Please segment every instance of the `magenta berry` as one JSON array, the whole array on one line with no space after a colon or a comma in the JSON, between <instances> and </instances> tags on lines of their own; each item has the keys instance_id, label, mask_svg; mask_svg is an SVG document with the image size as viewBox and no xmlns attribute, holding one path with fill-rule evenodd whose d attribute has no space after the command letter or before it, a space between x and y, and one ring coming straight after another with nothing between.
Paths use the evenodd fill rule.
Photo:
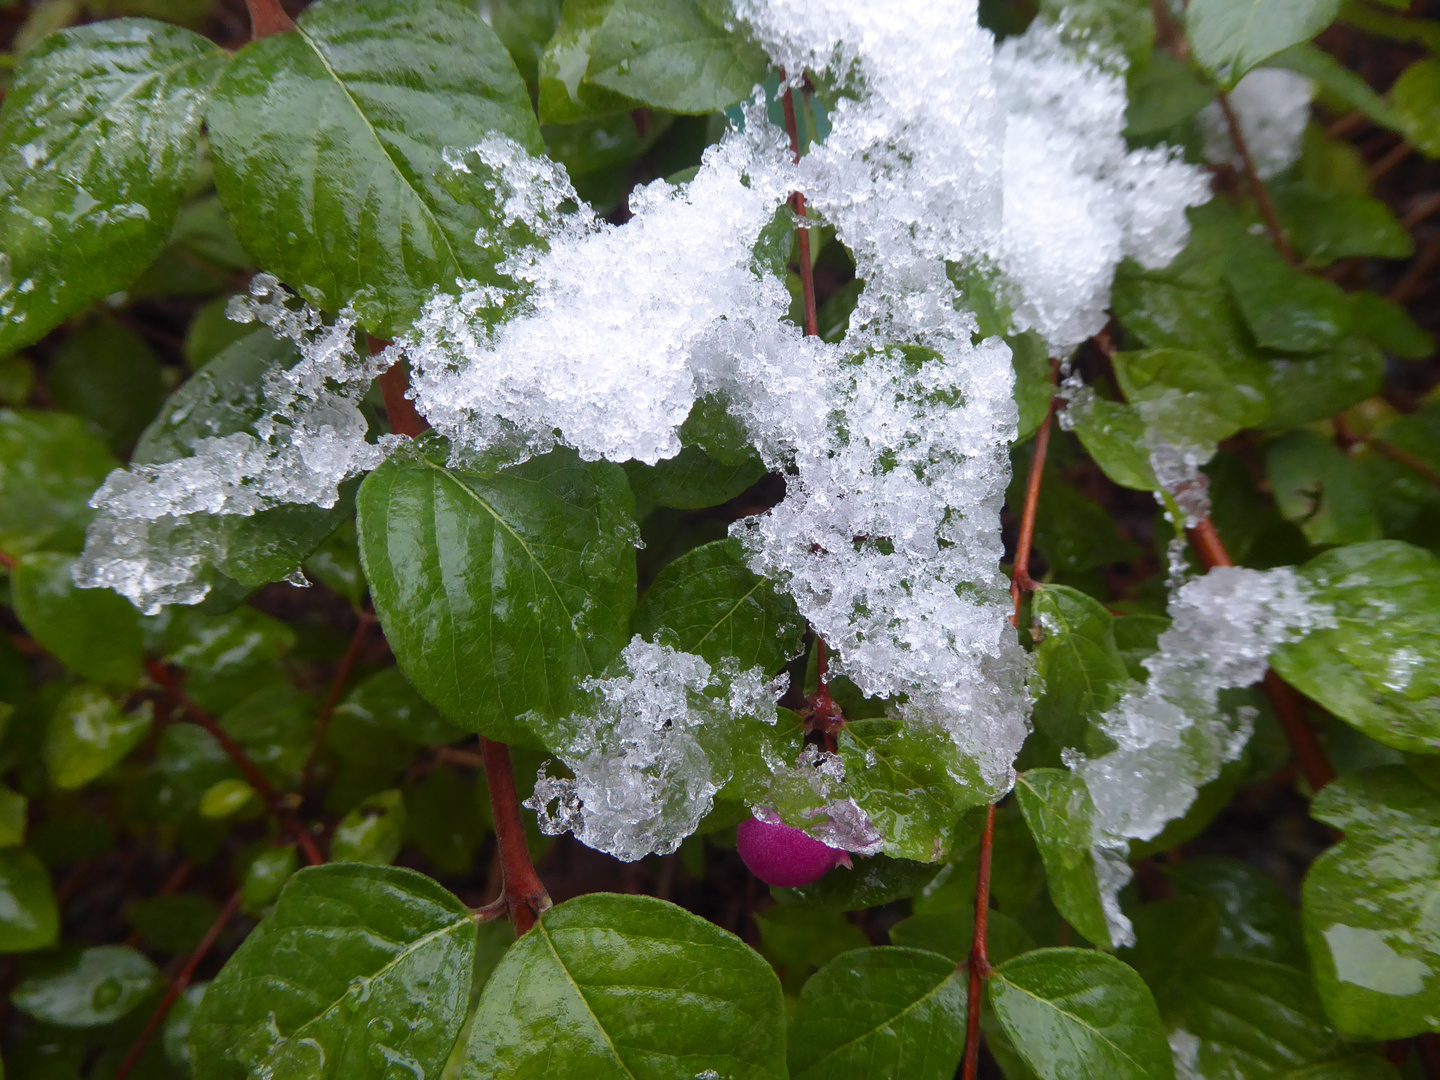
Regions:
<instances>
[{"instance_id":1,"label":"magenta berry","mask_svg":"<svg viewBox=\"0 0 1440 1080\"><path fill-rule=\"evenodd\" d=\"M836 865L850 865L847 852L832 848L806 834L800 829L782 824L770 824L752 818L740 824L737 831L738 849L740 856L754 875L770 886L793 888L816 882Z\"/></svg>"}]
</instances>

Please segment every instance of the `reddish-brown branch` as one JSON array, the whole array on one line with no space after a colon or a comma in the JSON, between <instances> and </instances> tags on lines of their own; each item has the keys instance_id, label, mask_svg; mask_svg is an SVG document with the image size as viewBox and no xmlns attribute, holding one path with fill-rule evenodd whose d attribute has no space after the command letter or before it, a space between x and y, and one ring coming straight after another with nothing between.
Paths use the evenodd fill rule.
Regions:
<instances>
[{"instance_id":1,"label":"reddish-brown branch","mask_svg":"<svg viewBox=\"0 0 1440 1080\"><path fill-rule=\"evenodd\" d=\"M1436 487L1440 487L1440 472L1419 457L1389 443L1370 437L1361 437L1360 441L1376 453L1386 457L1412 470Z\"/></svg>"},{"instance_id":2,"label":"reddish-brown branch","mask_svg":"<svg viewBox=\"0 0 1440 1080\"><path fill-rule=\"evenodd\" d=\"M12 555L7 552L0 551L0 566L8 571L12 571L18 566L18 560Z\"/></svg>"},{"instance_id":3,"label":"reddish-brown branch","mask_svg":"<svg viewBox=\"0 0 1440 1080\"><path fill-rule=\"evenodd\" d=\"M1231 140L1241 159L1246 177L1262 217L1277 249L1288 262L1295 264L1295 254L1284 232L1267 188L1259 175L1237 115L1227 93L1221 92L1218 96L1218 101L1225 117Z\"/></svg>"},{"instance_id":4,"label":"reddish-brown branch","mask_svg":"<svg viewBox=\"0 0 1440 1080\"><path fill-rule=\"evenodd\" d=\"M818 318L811 252L809 227L801 223L796 229L797 253L802 290L804 334L808 336L818 336ZM787 87L782 99L782 106L786 128L795 162L799 163L801 155L793 88ZM791 197L791 205L798 219L803 223L806 218L806 206L804 194L796 191Z\"/></svg>"},{"instance_id":5,"label":"reddish-brown branch","mask_svg":"<svg viewBox=\"0 0 1440 1080\"><path fill-rule=\"evenodd\" d=\"M428 423L418 414L413 401L406 396L409 385L408 369L404 361L398 360L378 377L388 419L393 433L415 438L429 427ZM370 354L377 354L389 346L390 342L371 336L367 338Z\"/></svg>"},{"instance_id":6,"label":"reddish-brown branch","mask_svg":"<svg viewBox=\"0 0 1440 1080\"><path fill-rule=\"evenodd\" d=\"M318 715L312 747L303 768L300 788L302 796L308 792L313 781L314 773L330 721L338 704L366 634L376 617L368 610L361 610L358 625L337 670L326 699Z\"/></svg>"},{"instance_id":7,"label":"reddish-brown branch","mask_svg":"<svg viewBox=\"0 0 1440 1080\"><path fill-rule=\"evenodd\" d=\"M242 892L237 889L228 900L202 940L177 974L115 1074L114 1080L126 1080L177 999L189 985L196 971L238 909Z\"/></svg>"},{"instance_id":8,"label":"reddish-brown branch","mask_svg":"<svg viewBox=\"0 0 1440 1080\"><path fill-rule=\"evenodd\" d=\"M1427 276L1440 262L1440 237L1436 237L1420 252L1388 294L1388 298L1394 302L1402 304L1407 303L1419 291Z\"/></svg>"},{"instance_id":9,"label":"reddish-brown branch","mask_svg":"<svg viewBox=\"0 0 1440 1080\"><path fill-rule=\"evenodd\" d=\"M257 39L296 29L296 25L277 0L246 0L252 26L252 38Z\"/></svg>"},{"instance_id":10,"label":"reddish-brown branch","mask_svg":"<svg viewBox=\"0 0 1440 1080\"><path fill-rule=\"evenodd\" d=\"M1335 778L1335 772L1322 745L1305 716L1302 701L1297 691L1282 680L1274 671L1266 671L1262 685L1295 755L1296 761L1312 790L1318 791ZM1209 518L1204 518L1188 530L1188 537L1202 564L1208 569L1235 565Z\"/></svg>"},{"instance_id":11,"label":"reddish-brown branch","mask_svg":"<svg viewBox=\"0 0 1440 1080\"><path fill-rule=\"evenodd\" d=\"M1017 541L1012 575L1011 592L1015 610L1012 621L1018 626L1022 594L1034 590L1035 584L1029 572L1029 567L1043 473L1054 412L1054 399L1052 398L1045 417L1036 435L1027 481L1025 501ZM1052 379L1056 377L1057 368L1052 368Z\"/></svg>"},{"instance_id":12,"label":"reddish-brown branch","mask_svg":"<svg viewBox=\"0 0 1440 1080\"><path fill-rule=\"evenodd\" d=\"M215 739L283 827L292 834L303 854L312 865L320 865L325 861L303 823L297 819L284 798L239 744L217 721L190 699L168 668L158 660L147 660L146 665L149 675L181 706L187 720L203 728Z\"/></svg>"},{"instance_id":13,"label":"reddish-brown branch","mask_svg":"<svg viewBox=\"0 0 1440 1080\"><path fill-rule=\"evenodd\" d=\"M990 884L996 807L992 804L988 808L979 851L972 946L969 959L969 978L967 998L967 1026L963 1074L963 1080L975 1080L978 1066L980 1015L983 998L983 981L991 972L986 945L990 896Z\"/></svg>"},{"instance_id":14,"label":"reddish-brown branch","mask_svg":"<svg viewBox=\"0 0 1440 1080\"><path fill-rule=\"evenodd\" d=\"M532 863L527 846L509 751L507 745L481 737L481 745L502 872L502 899L519 937L531 928L540 914L551 907L551 900Z\"/></svg>"},{"instance_id":15,"label":"reddish-brown branch","mask_svg":"<svg viewBox=\"0 0 1440 1080\"><path fill-rule=\"evenodd\" d=\"M1368 174L1370 182L1374 183L1380 180L1408 157L1414 148L1403 138L1400 142L1371 166Z\"/></svg>"}]
</instances>

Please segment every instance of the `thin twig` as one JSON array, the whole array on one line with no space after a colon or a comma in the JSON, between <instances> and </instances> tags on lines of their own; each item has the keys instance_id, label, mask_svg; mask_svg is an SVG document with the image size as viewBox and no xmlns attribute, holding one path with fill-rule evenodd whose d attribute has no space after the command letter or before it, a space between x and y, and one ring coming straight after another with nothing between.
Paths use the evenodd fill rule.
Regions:
<instances>
[{"instance_id":1,"label":"thin twig","mask_svg":"<svg viewBox=\"0 0 1440 1080\"><path fill-rule=\"evenodd\" d=\"M1223 91L1218 94L1218 101L1226 120L1232 142L1241 159L1250 188L1277 250L1289 263L1296 263L1295 254L1284 232L1266 186L1260 177L1237 115L1228 95Z\"/></svg>"},{"instance_id":2,"label":"thin twig","mask_svg":"<svg viewBox=\"0 0 1440 1080\"><path fill-rule=\"evenodd\" d=\"M376 618L369 610L361 610L358 624L339 666L326 699L318 715L312 747L303 767L300 788L302 796L310 790L316 766L331 719L338 704L366 633Z\"/></svg>"},{"instance_id":3,"label":"thin twig","mask_svg":"<svg viewBox=\"0 0 1440 1080\"><path fill-rule=\"evenodd\" d=\"M1380 180L1408 157L1414 148L1408 141L1402 140L1369 168L1369 180L1372 184Z\"/></svg>"},{"instance_id":4,"label":"thin twig","mask_svg":"<svg viewBox=\"0 0 1440 1080\"><path fill-rule=\"evenodd\" d=\"M1318 791L1335 778L1335 770L1313 729L1304 716L1303 704L1297 691L1282 680L1273 670L1268 670L1263 681L1263 688L1290 743L1300 769L1313 790ZM1204 518L1187 530L1189 539L1206 570L1234 565L1210 518Z\"/></svg>"},{"instance_id":5,"label":"thin twig","mask_svg":"<svg viewBox=\"0 0 1440 1080\"><path fill-rule=\"evenodd\" d=\"M284 798L239 744L220 724L189 697L165 665L157 660L148 660L145 664L150 675L181 707L187 720L205 729L219 744L284 828L291 833L307 860L313 865L320 865L325 861L304 825L287 805Z\"/></svg>"},{"instance_id":6,"label":"thin twig","mask_svg":"<svg viewBox=\"0 0 1440 1080\"><path fill-rule=\"evenodd\" d=\"M980 1014L983 998L983 981L991 972L986 943L990 894L990 882L996 808L992 803L988 808L980 845L974 915L974 931L969 959L969 978L967 998L967 1024L963 1076L963 1080L975 1080L977 1072L980 1028Z\"/></svg>"},{"instance_id":7,"label":"thin twig","mask_svg":"<svg viewBox=\"0 0 1440 1080\"><path fill-rule=\"evenodd\" d=\"M252 26L252 38L257 39L296 29L296 25L277 0L246 0Z\"/></svg>"},{"instance_id":8,"label":"thin twig","mask_svg":"<svg viewBox=\"0 0 1440 1080\"><path fill-rule=\"evenodd\" d=\"M1425 278L1440 262L1440 237L1436 237L1429 242L1407 269L1405 273L1388 294L1388 298L1393 302L1401 304L1408 302L1419 289Z\"/></svg>"},{"instance_id":9,"label":"thin twig","mask_svg":"<svg viewBox=\"0 0 1440 1080\"><path fill-rule=\"evenodd\" d=\"M1434 213L1440 210L1440 192L1430 194L1419 202L1401 219L1401 226L1408 231L1413 229Z\"/></svg>"},{"instance_id":10,"label":"thin twig","mask_svg":"<svg viewBox=\"0 0 1440 1080\"><path fill-rule=\"evenodd\" d=\"M1012 573L1011 592L1015 607L1012 622L1018 626L1022 593L1034 591L1035 583L1029 572L1029 566L1044 466L1055 408L1055 400L1052 396L1045 416L1036 434L1027 482L1025 499ZM1058 376L1058 364L1052 363L1052 387Z\"/></svg>"},{"instance_id":11,"label":"thin twig","mask_svg":"<svg viewBox=\"0 0 1440 1080\"><path fill-rule=\"evenodd\" d=\"M1440 472L1418 456L1384 441L1368 436L1361 436L1360 441L1371 450L1400 464L1415 472L1436 487L1440 487Z\"/></svg>"},{"instance_id":12,"label":"thin twig","mask_svg":"<svg viewBox=\"0 0 1440 1080\"><path fill-rule=\"evenodd\" d=\"M126 1080L177 999L189 985L196 971L236 912L240 903L241 891L237 889L226 902L216 919L175 977L114 1076L114 1080Z\"/></svg>"},{"instance_id":13,"label":"thin twig","mask_svg":"<svg viewBox=\"0 0 1440 1080\"><path fill-rule=\"evenodd\" d=\"M809 226L799 223L796 230L797 252L802 291L804 334L808 336L818 336L818 317L811 254ZM782 99L782 109L794 160L798 165L801 155L793 88L787 87ZM791 205L798 219L803 223L806 219L806 204L804 194L796 191L791 197ZM782 70L781 77L786 78Z\"/></svg>"},{"instance_id":14,"label":"thin twig","mask_svg":"<svg viewBox=\"0 0 1440 1080\"><path fill-rule=\"evenodd\" d=\"M509 751L507 745L481 737L481 744L502 871L502 899L518 936L528 932L541 914L552 906L549 895L535 870L528 851Z\"/></svg>"}]
</instances>

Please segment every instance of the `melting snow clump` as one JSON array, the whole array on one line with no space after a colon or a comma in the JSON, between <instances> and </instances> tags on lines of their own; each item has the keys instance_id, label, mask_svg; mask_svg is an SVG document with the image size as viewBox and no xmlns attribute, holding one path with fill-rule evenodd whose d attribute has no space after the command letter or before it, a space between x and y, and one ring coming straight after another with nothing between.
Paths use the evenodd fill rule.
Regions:
<instances>
[{"instance_id":1,"label":"melting snow clump","mask_svg":"<svg viewBox=\"0 0 1440 1080\"><path fill-rule=\"evenodd\" d=\"M1158 651L1144 662L1150 678L1134 687L1101 719L1100 728L1116 745L1111 752L1092 759L1067 751L1067 763L1087 783L1095 808L1093 819L1095 855L1113 938L1117 944L1133 943L1133 932L1114 897L1131 875L1126 859L1129 839L1149 840L1190 807L1200 786L1215 778L1224 764L1239 757L1251 733L1253 717L1246 706L1232 714L1221 706L1220 691L1253 685L1264 673L1270 653L1280 645L1335 622L1332 609L1312 599L1310 588L1291 567L1264 571L1225 566L1180 586L1168 610L1173 624L1159 637Z\"/></svg>"},{"instance_id":2,"label":"melting snow clump","mask_svg":"<svg viewBox=\"0 0 1440 1080\"><path fill-rule=\"evenodd\" d=\"M1230 101L1259 176L1264 180L1272 179L1288 169L1299 157L1303 135L1309 116L1314 87L1308 78L1295 72L1276 68L1257 68L1243 77L1230 94ZM1243 169L1243 163L1233 142L1222 108L1216 101L1202 110L1199 119L1205 139L1204 150L1207 160Z\"/></svg>"}]
</instances>

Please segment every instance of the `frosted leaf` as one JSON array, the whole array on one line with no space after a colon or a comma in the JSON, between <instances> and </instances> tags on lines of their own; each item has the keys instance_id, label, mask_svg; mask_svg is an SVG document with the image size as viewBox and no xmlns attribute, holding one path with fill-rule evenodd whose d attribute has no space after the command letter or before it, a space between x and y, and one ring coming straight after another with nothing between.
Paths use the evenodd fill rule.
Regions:
<instances>
[{"instance_id":1,"label":"frosted leaf","mask_svg":"<svg viewBox=\"0 0 1440 1080\"><path fill-rule=\"evenodd\" d=\"M1144 661L1149 677L1145 684L1136 684L1100 719L1099 729L1117 745L1113 751L1092 759L1067 751L1067 763L1087 784L1094 806L1095 859L1113 939L1118 944L1133 944L1133 931L1113 899L1130 875L1124 855L1129 839L1149 840L1192 805L1200 786L1215 778L1224 764L1239 757L1251 733L1253 719L1244 708L1231 716L1220 706L1219 691L1252 685L1263 675L1272 650L1317 628L1334 625L1334 611L1312 599L1310 587L1290 567L1266 571L1224 566L1182 585L1171 599L1171 627L1160 635L1157 652Z\"/></svg>"},{"instance_id":2,"label":"frosted leaf","mask_svg":"<svg viewBox=\"0 0 1440 1080\"><path fill-rule=\"evenodd\" d=\"M549 836L571 830L582 843L626 861L673 852L710 810L715 793L730 780L733 769L727 745L735 725L747 718L773 724L779 687L758 672L738 672L728 680L699 657L635 637L620 655L620 674L585 681L593 700L593 710L556 725L537 718L543 736L574 775L574 779L550 778L542 767L533 796L523 804L537 811L539 826Z\"/></svg>"},{"instance_id":3,"label":"frosted leaf","mask_svg":"<svg viewBox=\"0 0 1440 1080\"><path fill-rule=\"evenodd\" d=\"M808 744L803 748L794 764L775 766L767 794L751 808L756 819L772 824L787 824L802 828L811 836L833 848L863 855L877 854L883 849L885 839L865 812L844 789L845 767L840 757Z\"/></svg>"},{"instance_id":4,"label":"frosted leaf","mask_svg":"<svg viewBox=\"0 0 1440 1080\"><path fill-rule=\"evenodd\" d=\"M239 322L259 321L298 344L302 359L290 369L272 367L260 392L261 413L251 430L199 437L191 443L192 455L157 464L137 464L113 471L89 503L99 511L87 532L85 550L74 566L74 580L81 587L107 587L123 594L149 615L170 603L199 603L210 591L202 571L217 561L219 533L214 517L252 514L286 504L336 505L340 483L379 464L386 447L367 441L367 423L358 406L374 377L394 360L389 354L360 357L355 348L356 329L352 313L345 312L330 326L309 306L294 307L274 276L259 274L251 281L250 296L233 299L228 313Z\"/></svg>"},{"instance_id":5,"label":"frosted leaf","mask_svg":"<svg viewBox=\"0 0 1440 1080\"><path fill-rule=\"evenodd\" d=\"M1274 68L1258 68L1245 75L1230 94L1230 101L1259 176L1264 180L1272 179L1287 169L1299 158L1303 134L1309 118L1314 87L1309 79L1295 72ZM1222 109L1218 102L1206 106L1198 116L1204 139L1204 153L1207 160L1243 169L1243 163L1235 147Z\"/></svg>"}]
</instances>

